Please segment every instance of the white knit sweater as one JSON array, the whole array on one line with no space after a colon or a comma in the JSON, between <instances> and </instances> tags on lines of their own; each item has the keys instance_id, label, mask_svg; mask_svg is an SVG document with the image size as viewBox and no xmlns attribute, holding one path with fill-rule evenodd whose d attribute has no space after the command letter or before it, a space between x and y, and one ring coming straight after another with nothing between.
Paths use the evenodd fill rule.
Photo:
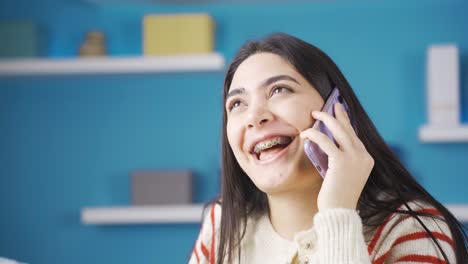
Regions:
<instances>
[{"instance_id":1,"label":"white knit sweater","mask_svg":"<svg viewBox=\"0 0 468 264\"><path fill-rule=\"evenodd\" d=\"M274 229L267 215L255 218L248 219L245 235L241 243L241 260L235 259L234 263L331 263L335 264L350 263L446 263L439 249L415 218L402 214L393 214L387 217L387 221L377 228L364 230L359 216L355 210L345 209L333 209L317 213L314 217L313 228L297 233L292 241L283 238ZM219 242L219 231L221 212L221 206L213 205L205 218L198 238L195 244L189 264L206 263L212 264L216 263L217 249ZM446 223L440 220L435 220L429 217L419 217L435 236L447 255L450 263L455 263L455 253L450 231ZM409 203L413 210L426 212L436 215L441 215L438 211L427 205L421 206L415 203Z\"/></svg>"}]
</instances>

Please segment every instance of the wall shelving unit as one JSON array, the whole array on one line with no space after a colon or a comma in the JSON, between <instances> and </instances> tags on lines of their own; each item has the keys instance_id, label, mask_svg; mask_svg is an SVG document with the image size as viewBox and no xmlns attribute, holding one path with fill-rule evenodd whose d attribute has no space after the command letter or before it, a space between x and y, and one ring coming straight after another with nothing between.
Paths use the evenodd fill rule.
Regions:
<instances>
[{"instance_id":1,"label":"wall shelving unit","mask_svg":"<svg viewBox=\"0 0 468 264\"><path fill-rule=\"evenodd\" d=\"M220 71L225 68L225 59L220 53L210 53L208 54L178 55L170 56L148 56L126 57L104 57L57 59L28 59L0 60L0 76L17 76L40 75L75 75L104 74L146 73L181 72Z\"/></svg>"},{"instance_id":2,"label":"wall shelving unit","mask_svg":"<svg viewBox=\"0 0 468 264\"><path fill-rule=\"evenodd\" d=\"M110 224L147 224L170 223L201 223L204 204L194 204L192 205L178 205L144 206L111 207L82 208L81 217L82 223L87 224L103 225Z\"/></svg>"},{"instance_id":3,"label":"wall shelving unit","mask_svg":"<svg viewBox=\"0 0 468 264\"><path fill-rule=\"evenodd\" d=\"M447 142L445 143L452 142L468 142L468 125L461 125L457 127L433 127L426 125L419 129L419 137L422 142L440 142L438 143Z\"/></svg>"}]
</instances>

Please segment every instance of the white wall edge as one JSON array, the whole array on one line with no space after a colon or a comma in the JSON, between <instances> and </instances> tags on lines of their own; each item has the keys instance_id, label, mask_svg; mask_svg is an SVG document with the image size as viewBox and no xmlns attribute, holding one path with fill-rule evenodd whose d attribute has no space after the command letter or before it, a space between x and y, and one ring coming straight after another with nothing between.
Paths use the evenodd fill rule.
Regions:
<instances>
[{"instance_id":1,"label":"white wall edge","mask_svg":"<svg viewBox=\"0 0 468 264\"><path fill-rule=\"evenodd\" d=\"M419 137L420 141L425 142L468 142L468 125L463 124L458 126L448 127L437 127L429 125L425 125L419 128Z\"/></svg>"}]
</instances>

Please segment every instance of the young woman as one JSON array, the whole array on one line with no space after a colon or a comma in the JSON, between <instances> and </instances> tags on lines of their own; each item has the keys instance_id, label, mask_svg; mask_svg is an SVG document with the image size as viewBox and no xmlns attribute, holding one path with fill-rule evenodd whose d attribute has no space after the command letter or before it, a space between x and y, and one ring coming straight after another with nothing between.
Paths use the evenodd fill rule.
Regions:
<instances>
[{"instance_id":1,"label":"young woman","mask_svg":"<svg viewBox=\"0 0 468 264\"><path fill-rule=\"evenodd\" d=\"M340 70L328 56L316 47L287 34L274 34L263 40L246 43L236 55L227 72L224 85L224 105L222 139L222 185L220 197L210 206L189 263L468 263L467 238L462 226L452 214L419 185L391 151L377 131ZM315 142L328 156L328 171L323 179L306 155L303 146L306 139ZM350 109L349 117L339 104L335 104L335 117L320 111L333 87L337 87ZM335 137L337 145L324 134L310 128L315 120L322 120ZM355 125L356 131L351 124L350 117Z\"/></svg>"}]
</instances>

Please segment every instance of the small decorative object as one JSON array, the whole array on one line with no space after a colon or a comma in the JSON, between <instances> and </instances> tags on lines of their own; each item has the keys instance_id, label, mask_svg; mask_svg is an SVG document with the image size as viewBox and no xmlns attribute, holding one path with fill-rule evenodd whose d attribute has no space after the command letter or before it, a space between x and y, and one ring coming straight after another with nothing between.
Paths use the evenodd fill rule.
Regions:
<instances>
[{"instance_id":1,"label":"small decorative object","mask_svg":"<svg viewBox=\"0 0 468 264\"><path fill-rule=\"evenodd\" d=\"M130 174L131 178L131 187L132 205L150 205L173 204L190 204L192 201L192 174L190 170L171 170L169 171L135 171Z\"/></svg>"},{"instance_id":2,"label":"small decorative object","mask_svg":"<svg viewBox=\"0 0 468 264\"><path fill-rule=\"evenodd\" d=\"M206 53L214 52L214 37L215 25L211 16L204 13L194 13L192 14L176 14L154 15L146 15L143 20L143 47L144 55L172 55L183 54Z\"/></svg>"},{"instance_id":3,"label":"small decorative object","mask_svg":"<svg viewBox=\"0 0 468 264\"><path fill-rule=\"evenodd\" d=\"M427 104L429 125L435 127L455 127L460 125L460 112L459 55L458 47L453 44L447 44L445 45L433 45L428 48L427 71Z\"/></svg>"},{"instance_id":4,"label":"small decorative object","mask_svg":"<svg viewBox=\"0 0 468 264\"><path fill-rule=\"evenodd\" d=\"M426 82L427 110L428 123L419 128L419 137L421 141L430 142L464 142L468 141L468 125L463 123L461 119L460 79L460 60L459 49L455 43L432 45L427 48Z\"/></svg>"},{"instance_id":5,"label":"small decorative object","mask_svg":"<svg viewBox=\"0 0 468 264\"><path fill-rule=\"evenodd\" d=\"M105 56L107 52L106 49L105 41L105 37L103 33L99 31L91 31L86 33L85 39L81 46L80 45L79 54L81 56Z\"/></svg>"}]
</instances>

